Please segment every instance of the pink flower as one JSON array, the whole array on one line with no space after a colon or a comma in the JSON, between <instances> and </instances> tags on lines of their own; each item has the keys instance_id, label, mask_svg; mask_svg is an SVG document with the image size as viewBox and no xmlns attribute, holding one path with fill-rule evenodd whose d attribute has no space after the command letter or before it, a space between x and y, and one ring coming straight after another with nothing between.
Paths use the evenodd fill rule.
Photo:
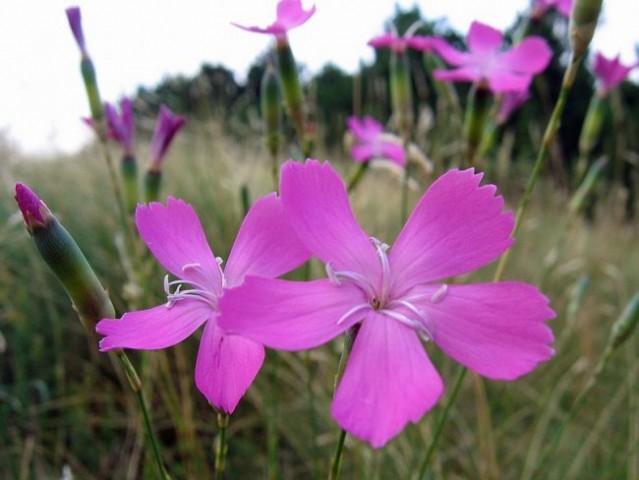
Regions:
<instances>
[{"instance_id":1,"label":"pink flower","mask_svg":"<svg viewBox=\"0 0 639 480\"><path fill-rule=\"evenodd\" d=\"M277 6L276 21L267 27L260 27L256 26L248 27L233 23L231 23L235 26L248 31L259 33L273 34L277 37L285 37L288 31L305 23L315 12L315 8L314 4L309 10L304 10L300 0L280 0Z\"/></svg>"},{"instance_id":2,"label":"pink flower","mask_svg":"<svg viewBox=\"0 0 639 480\"><path fill-rule=\"evenodd\" d=\"M599 91L602 96L608 95L612 90L626 79L631 70L637 66L637 64L627 66L622 64L619 55L611 59L609 59L597 51L594 61L594 72L599 84Z\"/></svg>"},{"instance_id":3,"label":"pink flower","mask_svg":"<svg viewBox=\"0 0 639 480\"><path fill-rule=\"evenodd\" d=\"M545 12L549 10L554 8L563 16L567 18L570 16L573 4L573 0L533 0L532 5L532 18L541 18Z\"/></svg>"},{"instance_id":4,"label":"pink flower","mask_svg":"<svg viewBox=\"0 0 639 480\"><path fill-rule=\"evenodd\" d=\"M467 285L445 283L447 278L470 272L497 258L514 242L510 236L514 223L512 213L502 213L503 199L495 196L494 185L479 187L481 175L469 170L452 170L437 180L423 196L392 247L375 238L370 238L355 221L343 182L329 164L309 159L305 164L288 162L282 167L281 192L283 207L302 243L326 265L327 278L304 283L247 276L242 287L229 290L221 300L219 324L229 333L241 335L275 349L300 350L318 346L355 327L357 333L348 362L332 403L332 413L341 428L379 448L411 422L415 422L438 401L444 386L420 342L420 337L433 342L461 364L491 379L512 380L533 370L538 363L552 357L553 334L544 322L554 316L545 298L535 287L519 282L486 283Z\"/></svg>"},{"instance_id":5,"label":"pink flower","mask_svg":"<svg viewBox=\"0 0 639 480\"><path fill-rule=\"evenodd\" d=\"M121 319L103 319L96 325L96 331L105 336L99 344L102 351L123 348L152 350L165 348L179 343L205 323L196 363L195 376L196 385L210 403L231 414L263 364L264 350L261 345L241 336L229 335L218 324L218 301L227 289L241 284L246 274L275 277L291 270L307 260L309 255L292 232L279 199L274 193L262 198L253 205L241 226L224 270L220 266L221 260L215 257L208 244L201 224L192 207L183 201L169 197L167 205L155 202L139 206L136 212L136 223L141 236L155 257L178 280L170 281L165 277L164 286L167 297L167 303L147 310L126 313Z\"/></svg>"},{"instance_id":6,"label":"pink flower","mask_svg":"<svg viewBox=\"0 0 639 480\"><path fill-rule=\"evenodd\" d=\"M530 97L530 92L527 90L523 91L507 92L504 95L496 116L496 122L501 125L505 124L514 112L516 110L526 102Z\"/></svg>"},{"instance_id":7,"label":"pink flower","mask_svg":"<svg viewBox=\"0 0 639 480\"><path fill-rule=\"evenodd\" d=\"M486 83L488 88L495 93L527 90L534 75L544 70L550 61L552 54L551 49L542 37L532 36L528 37L508 51L502 51L503 45L503 37L501 32L487 25L474 21L471 26L467 39L469 52L460 52L443 40L436 44L436 51L447 63L457 68L448 71L440 70L433 71L435 78L442 81L479 82Z\"/></svg>"},{"instance_id":8,"label":"pink flower","mask_svg":"<svg viewBox=\"0 0 639 480\"><path fill-rule=\"evenodd\" d=\"M116 107L108 103L105 104L105 114L108 128L107 133L109 137L121 144L125 152L132 154L134 146L134 123L132 103L129 98L123 98L120 102L120 107L121 113L118 114Z\"/></svg>"},{"instance_id":9,"label":"pink flower","mask_svg":"<svg viewBox=\"0 0 639 480\"><path fill-rule=\"evenodd\" d=\"M371 39L367 45L377 48L388 48L397 53L403 53L409 48L422 51L432 51L435 47L435 43L441 41L435 37L427 36L414 35L414 32L421 26L423 22L419 21L412 24L404 35L400 36L392 23L390 24L392 29L391 33L384 34Z\"/></svg>"},{"instance_id":10,"label":"pink flower","mask_svg":"<svg viewBox=\"0 0 639 480\"><path fill-rule=\"evenodd\" d=\"M380 158L386 159L396 164L402 168L407 160L402 145L398 142L385 138L382 125L369 116L365 116L361 120L353 116L348 118L347 124L350 131L358 143L353 146L351 150L351 154L356 162L367 162L373 159Z\"/></svg>"},{"instance_id":11,"label":"pink flower","mask_svg":"<svg viewBox=\"0 0 639 480\"><path fill-rule=\"evenodd\" d=\"M161 104L155 131L151 141L150 152L152 169L159 170L162 162L174 137L187 120L183 117L178 115L174 115L168 107Z\"/></svg>"}]
</instances>

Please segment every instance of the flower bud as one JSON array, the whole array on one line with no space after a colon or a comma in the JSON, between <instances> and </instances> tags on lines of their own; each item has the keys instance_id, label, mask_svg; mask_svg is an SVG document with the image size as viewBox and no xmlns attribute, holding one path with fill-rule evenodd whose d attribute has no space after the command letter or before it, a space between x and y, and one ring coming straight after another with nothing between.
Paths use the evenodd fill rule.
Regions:
<instances>
[{"instance_id":1,"label":"flower bud","mask_svg":"<svg viewBox=\"0 0 639 480\"><path fill-rule=\"evenodd\" d=\"M575 0L570 16L569 29L569 36L574 58L579 59L584 56L595 32L603 0Z\"/></svg>"},{"instance_id":2,"label":"flower bud","mask_svg":"<svg viewBox=\"0 0 639 480\"><path fill-rule=\"evenodd\" d=\"M23 184L16 184L16 200L24 218L27 229L32 237L40 254L64 286L81 320L86 327L92 330L94 325L102 318L112 318L114 314L114 309L107 294L75 241L36 194Z\"/></svg>"},{"instance_id":3,"label":"flower bud","mask_svg":"<svg viewBox=\"0 0 639 480\"><path fill-rule=\"evenodd\" d=\"M297 131L299 138L302 139L305 131L304 127L305 117L302 90L297 70L297 66L290 46L286 37L282 38L278 38L276 47L277 63L282 85L287 111Z\"/></svg>"},{"instance_id":4,"label":"flower bud","mask_svg":"<svg viewBox=\"0 0 639 480\"><path fill-rule=\"evenodd\" d=\"M280 141L281 103L280 87L277 76L272 65L270 63L267 67L261 82L261 111L264 123L264 128L265 142L271 156L275 157L278 153Z\"/></svg>"},{"instance_id":5,"label":"flower bud","mask_svg":"<svg viewBox=\"0 0 639 480\"><path fill-rule=\"evenodd\" d=\"M622 345L629 337L639 322L639 292L637 292L627 305L621 315L613 325L609 342L614 350L615 349Z\"/></svg>"},{"instance_id":6,"label":"flower bud","mask_svg":"<svg viewBox=\"0 0 639 480\"><path fill-rule=\"evenodd\" d=\"M587 200L604 175L607 162L603 157L593 163L589 169L584 179L570 201L569 208L572 213L578 213L584 208Z\"/></svg>"},{"instance_id":7,"label":"flower bud","mask_svg":"<svg viewBox=\"0 0 639 480\"><path fill-rule=\"evenodd\" d=\"M589 155L599 139L602 127L605 119L606 109L606 104L603 98L599 95L595 94L591 100L589 106L580 135L579 142L579 151L581 156L585 156Z\"/></svg>"}]
</instances>

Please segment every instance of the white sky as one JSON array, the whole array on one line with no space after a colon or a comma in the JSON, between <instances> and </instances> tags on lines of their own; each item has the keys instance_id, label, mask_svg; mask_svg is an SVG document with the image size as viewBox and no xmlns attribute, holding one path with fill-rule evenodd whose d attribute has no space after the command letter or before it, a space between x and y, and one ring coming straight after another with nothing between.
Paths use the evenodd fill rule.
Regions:
<instances>
[{"instance_id":1,"label":"white sky","mask_svg":"<svg viewBox=\"0 0 639 480\"><path fill-rule=\"evenodd\" d=\"M153 86L168 74L195 74L203 62L222 64L236 73L236 78L243 79L251 62L269 46L270 36L250 33L231 26L230 22L264 26L274 21L276 0L75 0L0 0L0 131L22 152L33 154L73 151L90 138L88 130L79 120L89 112L79 70L79 53L69 28L64 10L69 6L81 6L87 47L96 66L101 93L104 101L116 101L121 95L134 93L138 84ZM527 9L530 0L315 0L317 12L306 24L288 34L297 60L306 65L314 72L330 61L353 73L361 60L370 62L374 51L365 44L372 37L383 32L383 22L392 16L396 3L406 9L416 4L427 19L446 17L454 28L464 35L473 19L500 28L510 26L517 12ZM594 46L607 55L621 54L626 63L635 62L634 44L639 43L635 0L606 0L604 6L603 21L595 37ZM303 0L306 7L312 5L312 0Z\"/></svg>"}]
</instances>

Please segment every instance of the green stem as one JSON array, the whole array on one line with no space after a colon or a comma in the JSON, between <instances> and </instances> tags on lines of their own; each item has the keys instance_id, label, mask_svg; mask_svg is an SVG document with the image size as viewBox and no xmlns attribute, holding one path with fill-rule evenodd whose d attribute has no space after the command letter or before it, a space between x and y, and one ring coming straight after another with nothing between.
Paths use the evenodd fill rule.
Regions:
<instances>
[{"instance_id":1,"label":"green stem","mask_svg":"<svg viewBox=\"0 0 639 480\"><path fill-rule=\"evenodd\" d=\"M560 125L560 120L566 104L569 93L574 83L575 78L582 59L576 59L572 57L570 63L565 72L560 93L548 123L543 137L541 146L528 181L519 207L517 211L514 228L512 234L513 238L517 236L533 192L541 172L548 151L557 131ZM510 256L511 248L502 255L495 274L494 281L499 281L502 277Z\"/></svg>"},{"instance_id":2,"label":"green stem","mask_svg":"<svg viewBox=\"0 0 639 480\"><path fill-rule=\"evenodd\" d=\"M161 478L165 480L170 480L170 476L164 466L158 441L153 430L150 411L145 400L141 383L137 372L125 353L121 350L117 350L115 353L125 373L131 389L136 396L141 411L143 415L145 429L148 437L151 443L154 456L159 472Z\"/></svg>"},{"instance_id":3,"label":"green stem","mask_svg":"<svg viewBox=\"0 0 639 480\"><path fill-rule=\"evenodd\" d=\"M340 434L337 445L335 451L332 463L328 478L330 480L337 480L339 476L340 471L342 462L342 456L345 439L347 435L346 430L340 430Z\"/></svg>"},{"instance_id":4,"label":"green stem","mask_svg":"<svg viewBox=\"0 0 639 480\"><path fill-rule=\"evenodd\" d=\"M425 479L428 467L431 459L439 442L443 428L461 388L464 379L468 371L465 367L460 366L458 372L456 380L444 410L438 420L433 433L433 437L430 444L423 461L419 469L417 479Z\"/></svg>"},{"instance_id":5,"label":"green stem","mask_svg":"<svg viewBox=\"0 0 639 480\"><path fill-rule=\"evenodd\" d=\"M219 480L224 477L226 458L226 454L228 449L226 436L229 420L229 415L222 412L217 412L217 419L219 432L215 447L215 456L214 479Z\"/></svg>"},{"instance_id":6,"label":"green stem","mask_svg":"<svg viewBox=\"0 0 639 480\"><path fill-rule=\"evenodd\" d=\"M402 181L402 185L400 207L400 219L401 223L400 228L404 225L408 217L409 189L409 184L411 169L411 163L407 157L406 163L404 169L404 173ZM410 142L408 133L404 135L403 145L405 153L408 153L408 149Z\"/></svg>"},{"instance_id":7,"label":"green stem","mask_svg":"<svg viewBox=\"0 0 639 480\"><path fill-rule=\"evenodd\" d=\"M369 166L369 162L364 162L358 164L355 168L348 181L347 186L347 192L350 193L362 179L364 174L367 170Z\"/></svg>"}]
</instances>

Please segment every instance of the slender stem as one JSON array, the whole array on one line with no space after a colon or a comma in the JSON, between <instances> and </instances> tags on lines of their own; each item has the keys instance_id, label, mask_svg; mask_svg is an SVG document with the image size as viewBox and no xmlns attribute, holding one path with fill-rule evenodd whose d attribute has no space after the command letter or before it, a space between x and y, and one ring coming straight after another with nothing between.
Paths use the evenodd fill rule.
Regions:
<instances>
[{"instance_id":1,"label":"slender stem","mask_svg":"<svg viewBox=\"0 0 639 480\"><path fill-rule=\"evenodd\" d=\"M404 169L404 173L402 181L402 186L400 208L400 217L401 225L404 225L407 219L408 215L408 208L409 186L410 175L411 171L411 163L407 157L406 163ZM410 142L409 138L410 134L405 132L403 143L404 150L408 156L408 149Z\"/></svg>"},{"instance_id":2,"label":"slender stem","mask_svg":"<svg viewBox=\"0 0 639 480\"><path fill-rule=\"evenodd\" d=\"M125 373L130 386L136 397L143 415L145 429L148 437L151 443L154 456L161 478L165 480L170 480L170 476L166 470L163 462L159 445L152 426L150 411L145 400L141 383L137 372L125 353L121 350L117 350L115 353Z\"/></svg>"},{"instance_id":3,"label":"slender stem","mask_svg":"<svg viewBox=\"0 0 639 480\"><path fill-rule=\"evenodd\" d=\"M100 144L107 167L111 185L117 206L123 230L127 239L130 240L131 230L130 225L125 206L119 177L106 140L102 135L99 135Z\"/></svg>"},{"instance_id":4,"label":"slender stem","mask_svg":"<svg viewBox=\"0 0 639 480\"><path fill-rule=\"evenodd\" d=\"M343 374L346 365L346 361L351 350L359 329L359 325L355 325L348 330L345 334L343 348L340 357L337 370L335 377L333 391L333 395L335 394L339 381ZM337 480L340 470L342 461L344 444L347 433L345 430L341 429L330 470L328 478L330 480Z\"/></svg>"},{"instance_id":5,"label":"slender stem","mask_svg":"<svg viewBox=\"0 0 639 480\"><path fill-rule=\"evenodd\" d=\"M370 162L364 162L358 164L355 168L348 181L347 188L347 192L351 192L360 181L363 177L364 174L368 168Z\"/></svg>"},{"instance_id":6,"label":"slender stem","mask_svg":"<svg viewBox=\"0 0 639 480\"><path fill-rule=\"evenodd\" d=\"M215 456L214 479L219 480L224 477L226 458L226 454L228 449L227 445L226 434L229 421L229 415L222 412L217 412L217 419L219 431L215 447Z\"/></svg>"},{"instance_id":7,"label":"slender stem","mask_svg":"<svg viewBox=\"0 0 639 480\"><path fill-rule=\"evenodd\" d=\"M331 467L328 478L330 480L337 480L339 476L340 471L342 462L342 458L343 448L347 432L341 428L339 438L336 447Z\"/></svg>"},{"instance_id":8,"label":"slender stem","mask_svg":"<svg viewBox=\"0 0 639 480\"><path fill-rule=\"evenodd\" d=\"M460 366L457 375L453 388L447 402L444 410L438 419L433 433L433 437L430 444L423 461L419 469L417 479L425 479L428 467L431 459L439 442L443 428L449 415L453 405L458 395L464 379L468 371L465 367Z\"/></svg>"},{"instance_id":9,"label":"slender stem","mask_svg":"<svg viewBox=\"0 0 639 480\"><path fill-rule=\"evenodd\" d=\"M581 63L581 59L576 59L573 57L565 72L559 96L547 125L537 157L530 175L519 207L517 211L512 237L516 237L520 228L534 189L541 172L548 151L557 131L560 125L560 120L566 104L568 96L574 82L575 77ZM495 274L494 281L498 281L502 278L504 271L509 259L511 250L509 249L502 256L500 260Z\"/></svg>"}]
</instances>

